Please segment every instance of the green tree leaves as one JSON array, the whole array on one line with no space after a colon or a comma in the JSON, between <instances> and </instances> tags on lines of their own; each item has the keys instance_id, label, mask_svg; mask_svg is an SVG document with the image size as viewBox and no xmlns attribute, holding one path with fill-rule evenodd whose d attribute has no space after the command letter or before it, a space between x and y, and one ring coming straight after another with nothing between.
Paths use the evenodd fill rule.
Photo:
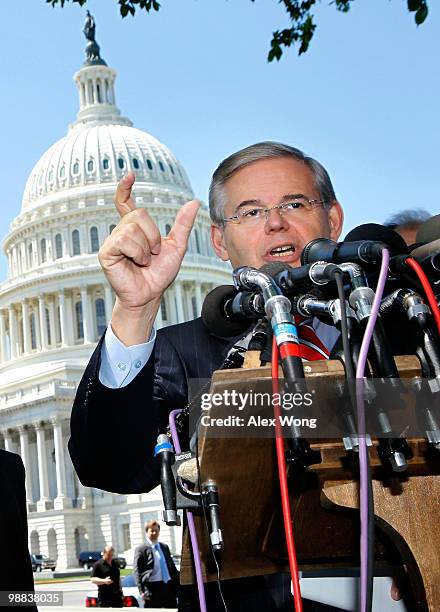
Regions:
<instances>
[{"instance_id":1,"label":"green tree leaves","mask_svg":"<svg viewBox=\"0 0 440 612\"><path fill-rule=\"evenodd\" d=\"M278 0L284 7L290 21L290 27L273 32L267 59L270 62L281 59L284 49L296 45L299 56L308 50L316 28L312 11L319 0ZM159 10L161 5L157 0L117 0L121 16L124 18L130 15L134 17L137 9L149 12ZM406 0L408 11L415 13L414 19L417 26L423 24L428 15L428 0ZM354 0L331 0L330 4L334 4L338 11L345 13L349 11ZM59 4L63 8L65 3L71 1L83 6L88 0L45 0L54 7Z\"/></svg>"},{"instance_id":2,"label":"green tree leaves","mask_svg":"<svg viewBox=\"0 0 440 612\"><path fill-rule=\"evenodd\" d=\"M415 12L415 21L417 25L421 25L426 19L428 15L428 8L426 0L407 0L408 10L411 12Z\"/></svg>"}]
</instances>

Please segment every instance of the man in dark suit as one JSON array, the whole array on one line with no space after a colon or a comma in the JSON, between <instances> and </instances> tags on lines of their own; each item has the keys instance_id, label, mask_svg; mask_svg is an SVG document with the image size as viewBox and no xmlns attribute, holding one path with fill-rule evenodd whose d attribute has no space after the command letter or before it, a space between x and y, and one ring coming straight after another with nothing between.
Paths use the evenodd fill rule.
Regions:
<instances>
[{"instance_id":1,"label":"man in dark suit","mask_svg":"<svg viewBox=\"0 0 440 612\"><path fill-rule=\"evenodd\" d=\"M177 604L176 599L176 590L179 583L179 573L174 564L169 548L166 544L159 542L160 524L154 520L149 520L145 526L147 542L137 547L135 551L133 564L134 572L139 590L143 596L145 608L175 608Z\"/></svg>"},{"instance_id":2,"label":"man in dark suit","mask_svg":"<svg viewBox=\"0 0 440 612\"><path fill-rule=\"evenodd\" d=\"M233 339L216 336L207 330L200 319L160 330L156 336L153 325L164 292L178 274L199 205L195 200L181 207L171 231L163 238L146 209L137 209L131 194L134 176L131 172L119 182L115 202L122 219L100 250L99 260L117 296L110 325L90 360L78 390L72 413L69 447L73 463L83 484L121 493L148 491L159 483L158 471L153 452L158 432L164 430L170 410L184 407L188 402L190 379L211 378L212 372L220 366ZM234 154L222 162L214 174L210 189L211 237L215 252L223 260L229 260L234 268L243 265L259 268L266 263L275 261L298 267L303 247L312 239L322 237L337 239L341 232L343 215L327 173L321 164L294 148L277 143L265 142L247 148ZM270 579L241 580L230 588L229 610L282 610L291 600L289 579L275 594ZM116 457L102 455L99 448L116 433L125 460L123 467Z\"/></svg>"},{"instance_id":3,"label":"man in dark suit","mask_svg":"<svg viewBox=\"0 0 440 612\"><path fill-rule=\"evenodd\" d=\"M19 455L0 449L0 497L1 501L0 508L0 538L3 549L8 558L8 562L4 563L0 575L0 591L12 593L18 591L34 591L32 568L28 548L28 536L25 489L25 472L22 460Z\"/></svg>"}]
</instances>

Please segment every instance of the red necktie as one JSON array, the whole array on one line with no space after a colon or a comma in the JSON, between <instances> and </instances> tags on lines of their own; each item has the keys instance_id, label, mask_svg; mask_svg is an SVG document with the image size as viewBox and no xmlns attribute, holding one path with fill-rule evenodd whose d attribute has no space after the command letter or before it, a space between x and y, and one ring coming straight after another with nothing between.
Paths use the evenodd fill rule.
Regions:
<instances>
[{"instance_id":1,"label":"red necktie","mask_svg":"<svg viewBox=\"0 0 440 612\"><path fill-rule=\"evenodd\" d=\"M318 337L313 327L312 323L313 319L311 318L305 318L300 315L295 315L295 320L298 330L299 340L301 347L301 357L305 360L310 361L326 359L329 359L330 353L327 348Z\"/></svg>"}]
</instances>

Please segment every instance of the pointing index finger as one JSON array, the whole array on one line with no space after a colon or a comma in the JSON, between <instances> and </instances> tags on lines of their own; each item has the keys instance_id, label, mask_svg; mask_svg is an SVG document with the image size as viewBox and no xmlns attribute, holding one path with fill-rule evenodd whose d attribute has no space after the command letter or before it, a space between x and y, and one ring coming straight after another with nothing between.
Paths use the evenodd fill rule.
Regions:
<instances>
[{"instance_id":1,"label":"pointing index finger","mask_svg":"<svg viewBox=\"0 0 440 612\"><path fill-rule=\"evenodd\" d=\"M117 188L115 196L115 205L121 217L132 211L136 209L135 203L131 195L133 185L135 181L135 176L133 172L128 172L119 182Z\"/></svg>"}]
</instances>

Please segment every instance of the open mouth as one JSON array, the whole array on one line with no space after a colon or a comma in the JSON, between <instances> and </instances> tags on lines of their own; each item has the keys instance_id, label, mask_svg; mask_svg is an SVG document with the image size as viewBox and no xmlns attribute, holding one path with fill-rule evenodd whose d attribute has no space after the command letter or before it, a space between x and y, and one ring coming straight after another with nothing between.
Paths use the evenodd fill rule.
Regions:
<instances>
[{"instance_id":1,"label":"open mouth","mask_svg":"<svg viewBox=\"0 0 440 612\"><path fill-rule=\"evenodd\" d=\"M295 252L295 247L292 245L286 245L278 247L277 247L271 250L270 253L271 256L280 257L293 255Z\"/></svg>"}]
</instances>

